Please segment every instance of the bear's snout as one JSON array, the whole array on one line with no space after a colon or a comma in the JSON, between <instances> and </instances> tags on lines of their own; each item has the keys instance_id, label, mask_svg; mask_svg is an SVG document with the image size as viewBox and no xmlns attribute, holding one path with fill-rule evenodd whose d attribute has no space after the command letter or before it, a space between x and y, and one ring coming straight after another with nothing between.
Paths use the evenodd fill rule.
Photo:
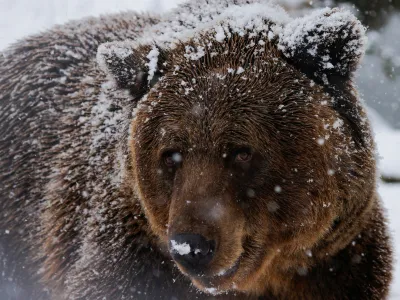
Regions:
<instances>
[{"instance_id":1,"label":"bear's snout","mask_svg":"<svg viewBox=\"0 0 400 300\"><path fill-rule=\"evenodd\" d=\"M215 251L215 240L208 240L203 236L199 234L187 233L182 234L176 234L171 237L169 241L169 250L174 260L185 268L186 271L192 275L199 275L203 273L205 268L208 266L213 258Z\"/></svg>"}]
</instances>

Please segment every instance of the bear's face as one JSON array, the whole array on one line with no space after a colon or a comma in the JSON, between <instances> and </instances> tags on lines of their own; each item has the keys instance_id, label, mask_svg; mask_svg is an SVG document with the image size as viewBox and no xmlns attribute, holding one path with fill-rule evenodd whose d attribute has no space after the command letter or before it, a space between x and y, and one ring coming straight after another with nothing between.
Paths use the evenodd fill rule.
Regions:
<instances>
[{"instance_id":1,"label":"bear's face","mask_svg":"<svg viewBox=\"0 0 400 300\"><path fill-rule=\"evenodd\" d=\"M339 87L347 83L360 56L357 51L350 57L338 52L338 45L345 40L353 45L359 33L348 23L342 28L354 31L352 35L337 35L337 40L322 32L320 45L313 40L302 49L278 46L286 44L281 41L264 41L265 34L254 37L233 34L222 43L203 39L180 44L170 51L157 50L160 81L153 86L141 102L132 124L130 145L133 170L132 184L137 192L152 231L159 239L159 244L175 261L182 272L190 277L195 286L209 292L236 290L257 293L265 286L266 276L273 282L276 271L306 267L304 260L323 237L331 231L337 219L341 218L346 203L340 201L348 191L338 184L349 181L348 176L356 167L351 158L354 141L352 134L353 119L346 120L334 107L338 103L323 89L323 84L331 83ZM143 47L122 60L109 56L110 51L104 51L108 67L120 86L131 89L137 96L146 89L141 70L151 71L154 62L142 63L140 57L151 58L150 47ZM325 58L307 57L311 53L326 53L327 48L338 69L331 68ZM201 49L201 53L188 53L188 49ZM324 17L329 18L335 12L329 12Z\"/></svg>"},{"instance_id":2,"label":"bear's face","mask_svg":"<svg viewBox=\"0 0 400 300\"><path fill-rule=\"evenodd\" d=\"M279 251L295 251L299 246L308 249L328 231L338 213L333 172L337 167L334 157L338 152L333 143L342 141L333 125L339 118L328 104L331 100L307 78L285 62L272 47L265 55L260 56L247 65L242 54L225 54L201 69L189 63L179 64L179 71L167 72L142 103L135 120L132 132L132 152L140 198L152 228L164 245L168 246L180 269L191 277L199 288L231 289L233 285L240 290L247 290L257 282L258 275ZM211 257L204 263L184 259L185 252L197 250L188 248L192 239L189 235L200 235L207 241ZM184 51L176 50L170 64L179 60ZM199 241L194 241L200 251Z\"/></svg>"}]
</instances>

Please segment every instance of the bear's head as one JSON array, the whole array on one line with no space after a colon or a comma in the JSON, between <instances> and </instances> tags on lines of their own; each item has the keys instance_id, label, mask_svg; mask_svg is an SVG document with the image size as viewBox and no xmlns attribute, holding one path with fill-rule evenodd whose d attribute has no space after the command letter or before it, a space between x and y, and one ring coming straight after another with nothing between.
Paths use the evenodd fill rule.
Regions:
<instances>
[{"instance_id":1,"label":"bear's head","mask_svg":"<svg viewBox=\"0 0 400 300\"><path fill-rule=\"evenodd\" d=\"M152 231L158 238L159 247L174 259L179 269L191 279L195 286L209 292L236 290L260 294L266 285L278 284L281 274L303 274L317 260L340 250L349 240L342 232L353 228L348 216L363 214L367 209L375 178L369 129L351 82L353 74L361 58L364 41L364 27L346 11L325 9L304 18L295 20L283 27L279 34L271 34L272 23L265 21L264 30L237 32L228 26L203 32L191 40L179 42L169 50L157 45L142 45L133 49L129 43L116 43L104 45L99 54L105 67L121 88L130 89L133 98L140 99L136 116L132 122L130 145L133 170L130 184L134 186Z\"/></svg>"}]
</instances>

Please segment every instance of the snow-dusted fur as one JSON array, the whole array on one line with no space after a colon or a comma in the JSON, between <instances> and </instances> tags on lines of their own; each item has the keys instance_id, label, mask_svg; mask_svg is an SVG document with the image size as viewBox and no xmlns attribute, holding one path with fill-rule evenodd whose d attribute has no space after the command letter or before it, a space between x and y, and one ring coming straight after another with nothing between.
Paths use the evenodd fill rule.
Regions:
<instances>
[{"instance_id":1,"label":"snow-dusted fur","mask_svg":"<svg viewBox=\"0 0 400 300\"><path fill-rule=\"evenodd\" d=\"M365 28L349 12L328 9L319 11L308 18L293 20L281 9L263 0L196 0L183 5L169 14L159 17L126 13L72 22L18 42L0 55L0 264L0 293L6 299L165 299L209 298L207 294L199 293L192 287L190 281L178 271L170 257L158 249L158 235L149 224L139 199L138 182L131 182L135 167L129 147L133 139L131 125L136 115L139 102L145 103L151 87L166 81L161 78L173 68L179 73L179 65L212 58L215 43L227 44L233 36L255 38L257 45L248 45L257 56L272 46L276 59L307 75L310 80L307 88L315 86L337 99L332 106L342 118L348 120L354 142L348 148L360 147L372 157L373 147L368 125L349 80L363 54ZM333 237L344 249L365 224L373 224L380 233L382 246L375 245L371 253L382 257L370 259L378 275L366 272L366 281L377 297L386 295L390 278L390 253L381 210L374 192L367 212L356 214L357 222L344 221L339 232L332 227ZM266 290L256 294L266 296L299 299L295 292ZM176 60L176 66L171 65L175 58L169 54L182 50L186 52ZM228 74L240 75L244 68L228 69ZM194 91L183 87L175 92L180 95ZM313 296L320 291L318 286L306 290ZM366 163L374 176L375 165L371 160ZM254 294L239 294L238 299L253 298ZM378 237L367 238L365 243L375 243ZM335 130L344 124L338 119ZM218 296L232 298L236 293ZM353 282L365 280L358 276Z\"/></svg>"},{"instance_id":2,"label":"snow-dusted fur","mask_svg":"<svg viewBox=\"0 0 400 300\"><path fill-rule=\"evenodd\" d=\"M137 37L146 25L155 23L155 18L131 12L72 22L18 42L0 55L0 84L2 91L0 95L0 182L1 240L0 247L2 264L0 282L0 300L5 294L14 299L26 299L42 294L38 279L44 278L58 286L65 286L66 274L73 269L83 250L87 245L83 242L87 234L82 228L102 219L105 214L114 214L111 210L101 212L100 206L95 210L91 205L102 201L106 205L118 205L121 179L121 171L124 167L124 150L116 151L119 147L123 148L127 136L123 126L129 123L131 111L135 104L127 95L104 83L105 77L98 67L96 61L97 48L101 43Z\"/></svg>"}]
</instances>

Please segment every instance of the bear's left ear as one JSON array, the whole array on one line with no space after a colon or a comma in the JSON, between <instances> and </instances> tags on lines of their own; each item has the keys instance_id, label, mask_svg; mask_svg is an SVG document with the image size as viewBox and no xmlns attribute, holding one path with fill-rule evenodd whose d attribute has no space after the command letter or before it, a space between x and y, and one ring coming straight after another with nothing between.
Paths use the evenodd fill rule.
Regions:
<instances>
[{"instance_id":1,"label":"bear's left ear","mask_svg":"<svg viewBox=\"0 0 400 300\"><path fill-rule=\"evenodd\" d=\"M308 76L321 84L327 85L338 80L349 80L357 68L364 53L367 40L365 27L348 11L336 8L335 9L325 8L314 12L308 16L302 18L298 18L288 23L280 34L278 47L289 61Z\"/></svg>"},{"instance_id":2,"label":"bear's left ear","mask_svg":"<svg viewBox=\"0 0 400 300\"><path fill-rule=\"evenodd\" d=\"M163 71L162 68L166 58L165 52L163 51L155 45L151 46L141 46L136 49L131 40L122 42L112 42L101 44L98 49L97 54L97 61L100 67L105 73L110 75L116 82L120 88L135 90L141 90L150 88L155 84L162 75Z\"/></svg>"}]
</instances>

